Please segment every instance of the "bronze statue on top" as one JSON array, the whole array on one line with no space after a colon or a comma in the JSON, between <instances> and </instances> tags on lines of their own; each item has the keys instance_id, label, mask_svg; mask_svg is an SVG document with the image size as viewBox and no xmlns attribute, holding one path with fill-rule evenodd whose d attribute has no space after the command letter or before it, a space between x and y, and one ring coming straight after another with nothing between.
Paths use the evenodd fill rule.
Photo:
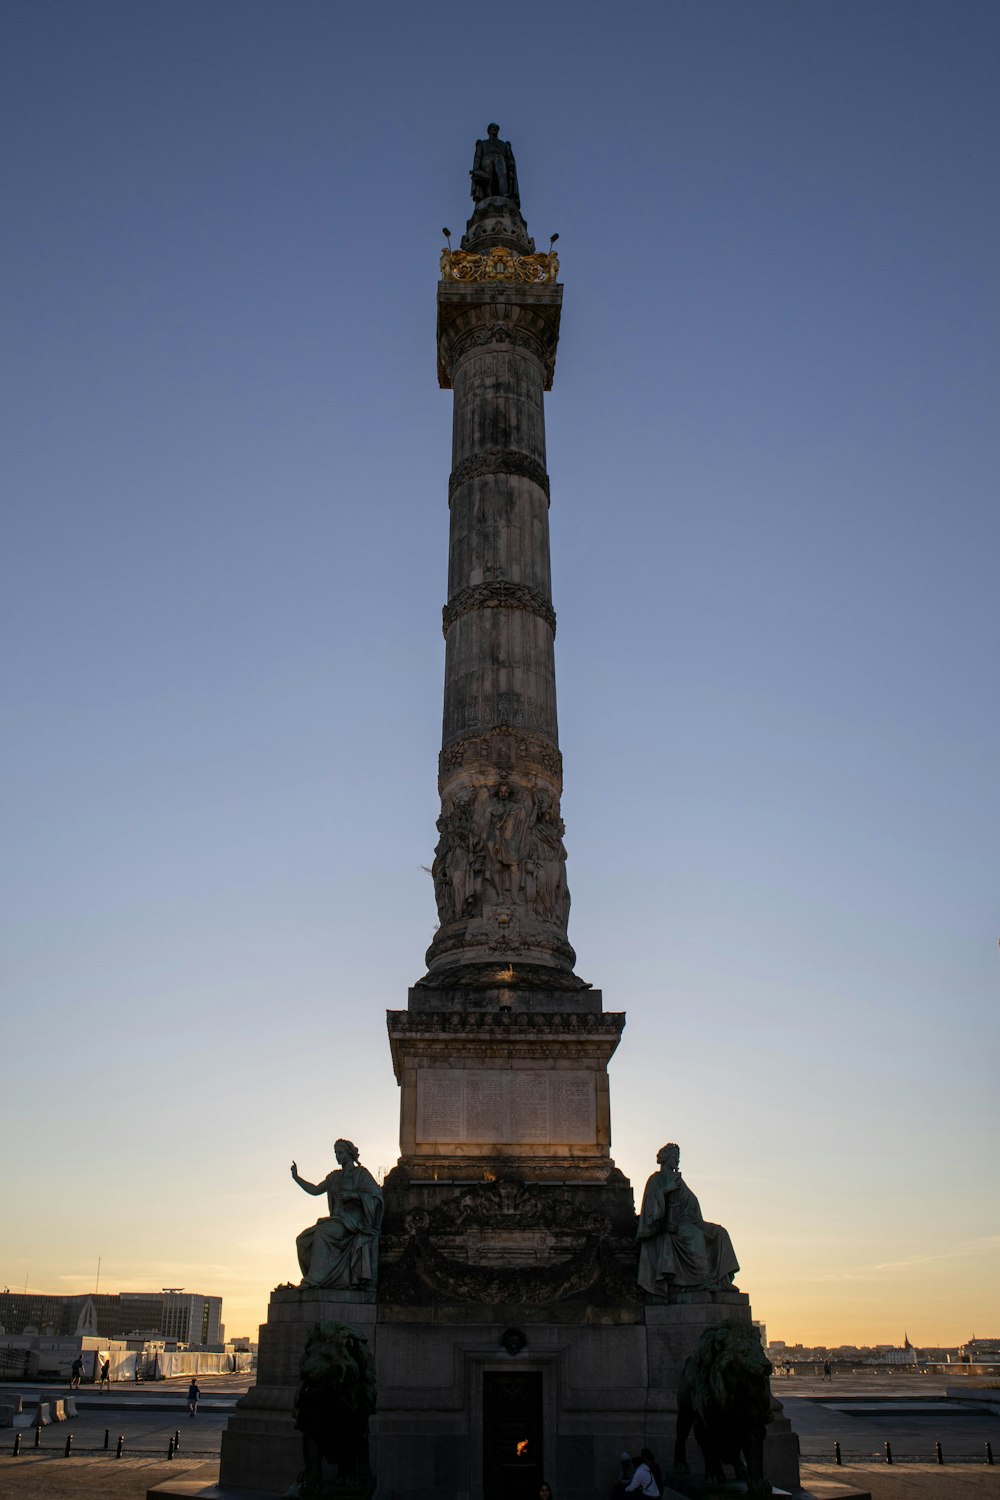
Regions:
<instances>
[{"instance_id":1,"label":"bronze statue on top","mask_svg":"<svg viewBox=\"0 0 1000 1500\"><path fill-rule=\"evenodd\" d=\"M470 173L472 198L477 203L490 198L502 198L512 202L520 209L520 202L515 159L510 143L499 139L499 126L492 122L487 129L487 138L476 141L474 164Z\"/></svg>"}]
</instances>

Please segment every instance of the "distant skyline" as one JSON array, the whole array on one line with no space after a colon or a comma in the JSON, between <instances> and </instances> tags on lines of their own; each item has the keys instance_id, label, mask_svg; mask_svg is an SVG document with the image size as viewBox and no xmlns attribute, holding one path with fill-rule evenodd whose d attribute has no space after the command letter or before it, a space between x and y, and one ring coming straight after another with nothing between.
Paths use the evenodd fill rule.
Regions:
<instances>
[{"instance_id":1,"label":"distant skyline","mask_svg":"<svg viewBox=\"0 0 1000 1500\"><path fill-rule=\"evenodd\" d=\"M997 504L999 10L993 0L885 0L866 6L790 0L508 3L502 23L434 1L365 11L324 3L11 0L0 17L4 163L3 582L2 1134L6 1149L0 1280L50 1291L114 1290L184 1285L223 1297L227 1327L254 1335L273 1285L297 1277L294 1240L312 1211L287 1172L325 1173L345 1133L373 1172L396 1161L398 1109L383 1012L403 1005L431 936L447 542L450 399L435 382L434 305L442 224L462 232L474 140L494 118L516 152L524 213L540 248L558 230L565 312L547 429L571 938L582 973L629 1022L611 1067L612 1153L638 1194L670 1138L706 1215L730 1229L754 1316L786 1340L951 1343L1000 1327L997 1141L1000 509Z\"/></svg>"}]
</instances>

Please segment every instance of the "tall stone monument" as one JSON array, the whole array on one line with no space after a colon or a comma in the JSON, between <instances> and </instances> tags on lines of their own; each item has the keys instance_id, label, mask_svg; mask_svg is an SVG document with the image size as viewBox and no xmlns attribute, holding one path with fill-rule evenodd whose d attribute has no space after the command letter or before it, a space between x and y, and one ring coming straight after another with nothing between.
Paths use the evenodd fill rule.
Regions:
<instances>
[{"instance_id":1,"label":"tall stone monument","mask_svg":"<svg viewBox=\"0 0 1000 1500\"><path fill-rule=\"evenodd\" d=\"M608 1066L623 1031L625 1015L604 1010L601 993L577 975L567 929L569 909L554 666L556 618L551 597L544 394L553 384L563 292L555 252L537 253L522 215L514 152L492 124L475 148L471 180L474 208L459 249L442 252L437 325L438 382L453 393L448 592L442 615L446 647L438 835L432 872L440 923L405 1010L388 1011L388 1030L400 1098L400 1161L385 1181L376 1339L379 1399L375 1420L379 1495L387 1500L506 1500L535 1495L544 1476L562 1500L588 1500L611 1489L621 1452L649 1445L665 1460L672 1449L680 1370L705 1329L734 1318L750 1323L748 1298L732 1286L735 1258L726 1230L703 1220L670 1146L647 1190L637 1224L631 1186L612 1160Z\"/></svg>"},{"instance_id":2,"label":"tall stone monument","mask_svg":"<svg viewBox=\"0 0 1000 1500\"><path fill-rule=\"evenodd\" d=\"M438 289L437 362L440 385L453 393L448 590L442 616L446 648L438 837L432 870L439 924L405 1008L386 1013L392 1061L400 1092L400 1159L378 1191L350 1141L337 1141L338 1168L317 1184L292 1174L305 1192L327 1196L329 1214L298 1237L302 1284L276 1289L261 1338L257 1385L240 1404L223 1440L221 1484L258 1492L285 1493L302 1467L302 1357L310 1338L357 1336L374 1355L378 1401L368 1429L379 1500L529 1500L546 1477L561 1500L588 1500L611 1489L621 1452L651 1447L668 1469L682 1367L708 1327L751 1319L747 1297L733 1286L736 1255L726 1230L706 1220L680 1173L678 1147L663 1147L636 1217L631 1186L612 1159L608 1066L624 1030L624 1014L604 1010L601 993L577 975L567 929L569 909L554 666L556 618L551 597L544 397L554 378L563 291L554 250L538 253L522 216L514 152L492 124L476 146L470 178L474 207L459 249L443 251ZM793 1436L778 1423L767 1447L789 1476L796 1471Z\"/></svg>"}]
</instances>

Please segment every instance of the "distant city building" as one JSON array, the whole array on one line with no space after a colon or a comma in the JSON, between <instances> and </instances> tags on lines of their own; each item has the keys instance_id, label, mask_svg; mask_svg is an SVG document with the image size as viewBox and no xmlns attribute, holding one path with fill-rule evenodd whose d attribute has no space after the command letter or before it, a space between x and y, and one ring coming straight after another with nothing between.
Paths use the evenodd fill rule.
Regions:
<instances>
[{"instance_id":1,"label":"distant city building","mask_svg":"<svg viewBox=\"0 0 1000 1500\"><path fill-rule=\"evenodd\" d=\"M973 1337L958 1349L959 1357L972 1363L994 1363L1000 1361L1000 1338L988 1338L982 1339Z\"/></svg>"},{"instance_id":2,"label":"distant city building","mask_svg":"<svg viewBox=\"0 0 1000 1500\"><path fill-rule=\"evenodd\" d=\"M222 1298L188 1293L182 1290L167 1290L156 1293L53 1295L0 1292L0 1330L10 1335L30 1334L51 1335L93 1334L105 1338L137 1338L165 1339L197 1347L223 1346Z\"/></svg>"},{"instance_id":3,"label":"distant city building","mask_svg":"<svg viewBox=\"0 0 1000 1500\"><path fill-rule=\"evenodd\" d=\"M1000 1340L971 1340L964 1346L930 1346L917 1349L905 1334L903 1346L884 1344L873 1346L842 1345L833 1347L792 1344L776 1339L768 1342L766 1347L773 1364L782 1366L821 1364L826 1362L856 1365L894 1366L966 1363L1000 1363Z\"/></svg>"}]
</instances>

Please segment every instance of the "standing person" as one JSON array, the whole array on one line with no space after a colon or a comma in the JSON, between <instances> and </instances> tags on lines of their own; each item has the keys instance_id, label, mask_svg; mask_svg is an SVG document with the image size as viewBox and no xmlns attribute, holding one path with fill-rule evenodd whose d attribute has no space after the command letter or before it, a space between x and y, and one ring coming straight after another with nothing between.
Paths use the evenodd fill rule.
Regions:
<instances>
[{"instance_id":1,"label":"standing person","mask_svg":"<svg viewBox=\"0 0 1000 1500\"><path fill-rule=\"evenodd\" d=\"M829 1362L824 1362L823 1369L823 1374L825 1380L832 1380L832 1369Z\"/></svg>"},{"instance_id":2,"label":"standing person","mask_svg":"<svg viewBox=\"0 0 1000 1500\"><path fill-rule=\"evenodd\" d=\"M653 1474L652 1463L654 1462L652 1453L646 1448L642 1448L640 1455L640 1460L635 1469L631 1482L627 1485L625 1493L637 1493L646 1497L659 1497L660 1489Z\"/></svg>"},{"instance_id":3,"label":"standing person","mask_svg":"<svg viewBox=\"0 0 1000 1500\"><path fill-rule=\"evenodd\" d=\"M195 1377L193 1377L188 1390L187 1399L190 1418L194 1418L196 1415L201 1392Z\"/></svg>"},{"instance_id":4,"label":"standing person","mask_svg":"<svg viewBox=\"0 0 1000 1500\"><path fill-rule=\"evenodd\" d=\"M84 1362L81 1355L78 1355L71 1365L71 1389L79 1389L84 1368Z\"/></svg>"},{"instance_id":5,"label":"standing person","mask_svg":"<svg viewBox=\"0 0 1000 1500\"><path fill-rule=\"evenodd\" d=\"M103 1389L106 1383L110 1392L110 1380L111 1364L110 1357L106 1356L101 1363L100 1380L99 1389Z\"/></svg>"}]
</instances>

